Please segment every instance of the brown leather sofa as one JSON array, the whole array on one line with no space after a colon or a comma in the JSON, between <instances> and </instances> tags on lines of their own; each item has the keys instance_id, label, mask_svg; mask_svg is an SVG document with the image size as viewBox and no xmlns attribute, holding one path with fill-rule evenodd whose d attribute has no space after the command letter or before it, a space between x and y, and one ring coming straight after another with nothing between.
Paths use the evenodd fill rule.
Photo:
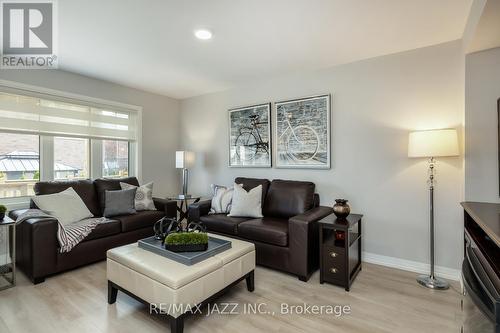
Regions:
<instances>
[{"instance_id":1,"label":"brown leather sofa","mask_svg":"<svg viewBox=\"0 0 500 333\"><path fill-rule=\"evenodd\" d=\"M315 194L315 184L310 182L283 180L272 180L237 177L234 183L241 184L247 191L259 185L263 188L262 200L263 218L230 217L225 214L208 214L211 206L211 200L199 202L189 206L189 221L201 221L210 232L220 234L253 242L256 248L256 263L265 266L287 272L298 276L300 280L307 281L312 273L319 268L319 238L317 221L333 212L332 208L319 205L319 195Z\"/></svg>"},{"instance_id":2,"label":"brown leather sofa","mask_svg":"<svg viewBox=\"0 0 500 333\"><path fill-rule=\"evenodd\" d=\"M16 235L16 246L17 266L35 283L43 282L47 276L105 259L107 249L131 243L154 234L152 226L156 221L165 216L176 217L176 202L162 199L154 198L157 211L142 211L132 215L112 217L109 221L97 226L86 238L68 253L60 253L57 237L58 220L33 218L25 221L17 226ZM139 186L138 180L134 177L129 178L65 181L38 182L34 187L35 194L40 195L56 193L71 187L78 193L90 211L97 217L102 216L104 209L104 195L106 190L120 190L120 181ZM10 211L10 217L16 219L24 210ZM32 201L31 208L37 208Z\"/></svg>"}]
</instances>

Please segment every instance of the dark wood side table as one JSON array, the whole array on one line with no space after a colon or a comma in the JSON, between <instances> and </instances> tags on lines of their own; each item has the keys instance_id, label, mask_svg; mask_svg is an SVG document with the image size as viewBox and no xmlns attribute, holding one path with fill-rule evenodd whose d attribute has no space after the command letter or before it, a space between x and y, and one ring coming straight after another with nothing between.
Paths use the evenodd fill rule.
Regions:
<instances>
[{"instance_id":1,"label":"dark wood side table","mask_svg":"<svg viewBox=\"0 0 500 333\"><path fill-rule=\"evenodd\" d=\"M182 222L183 220L187 220L188 214L188 204L191 200L193 202L191 203L196 203L200 201L201 197L187 197L180 195L177 196L169 197L168 196L167 200L172 200L177 201L177 210L179 213L179 222Z\"/></svg>"},{"instance_id":2,"label":"dark wood side table","mask_svg":"<svg viewBox=\"0 0 500 333\"><path fill-rule=\"evenodd\" d=\"M346 291L350 291L350 286L361 269L361 234L362 236L361 225L362 215L352 214L343 219L337 218L333 213L319 221L320 249L320 284L325 282L344 287Z\"/></svg>"}]
</instances>

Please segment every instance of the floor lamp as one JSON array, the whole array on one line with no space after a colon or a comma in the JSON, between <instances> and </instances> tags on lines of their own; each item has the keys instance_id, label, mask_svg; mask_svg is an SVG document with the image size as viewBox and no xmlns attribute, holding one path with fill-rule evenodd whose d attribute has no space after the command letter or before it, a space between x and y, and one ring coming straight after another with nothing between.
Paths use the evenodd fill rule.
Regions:
<instances>
[{"instance_id":1,"label":"floor lamp","mask_svg":"<svg viewBox=\"0 0 500 333\"><path fill-rule=\"evenodd\" d=\"M417 131L409 133L408 157L415 158L429 158L429 177L428 182L429 186L430 206L430 275L419 275L416 281L420 284L431 289L444 290L449 288L449 284L445 280L435 277L434 272L434 181L435 157L450 157L459 155L458 140L456 129L442 129L440 130Z\"/></svg>"}]
</instances>

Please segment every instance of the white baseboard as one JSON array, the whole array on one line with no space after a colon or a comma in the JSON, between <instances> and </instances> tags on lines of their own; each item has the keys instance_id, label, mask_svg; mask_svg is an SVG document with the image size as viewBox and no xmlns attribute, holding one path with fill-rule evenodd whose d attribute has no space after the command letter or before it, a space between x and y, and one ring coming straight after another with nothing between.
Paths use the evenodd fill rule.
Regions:
<instances>
[{"instance_id":1,"label":"white baseboard","mask_svg":"<svg viewBox=\"0 0 500 333\"><path fill-rule=\"evenodd\" d=\"M424 274L429 273L430 269L430 264L423 263L404 259L380 255L378 254L363 252L362 255L362 261L398 269ZM460 280L461 272L459 269L453 269L445 267L439 266L435 266L435 272L437 276L447 279L458 281Z\"/></svg>"}]
</instances>

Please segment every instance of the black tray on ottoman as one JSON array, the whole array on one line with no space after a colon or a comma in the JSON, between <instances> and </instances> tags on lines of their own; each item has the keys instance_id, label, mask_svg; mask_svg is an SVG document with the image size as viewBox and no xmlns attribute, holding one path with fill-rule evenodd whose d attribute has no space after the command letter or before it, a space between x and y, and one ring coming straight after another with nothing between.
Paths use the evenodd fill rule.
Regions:
<instances>
[{"instance_id":1,"label":"black tray on ottoman","mask_svg":"<svg viewBox=\"0 0 500 333\"><path fill-rule=\"evenodd\" d=\"M224 251L231 248L231 241L226 240L210 236L209 237L207 250L195 252L175 252L167 250L161 240L158 240L153 236L138 241L138 245L142 248L183 264L187 265L191 265L195 264Z\"/></svg>"}]
</instances>

